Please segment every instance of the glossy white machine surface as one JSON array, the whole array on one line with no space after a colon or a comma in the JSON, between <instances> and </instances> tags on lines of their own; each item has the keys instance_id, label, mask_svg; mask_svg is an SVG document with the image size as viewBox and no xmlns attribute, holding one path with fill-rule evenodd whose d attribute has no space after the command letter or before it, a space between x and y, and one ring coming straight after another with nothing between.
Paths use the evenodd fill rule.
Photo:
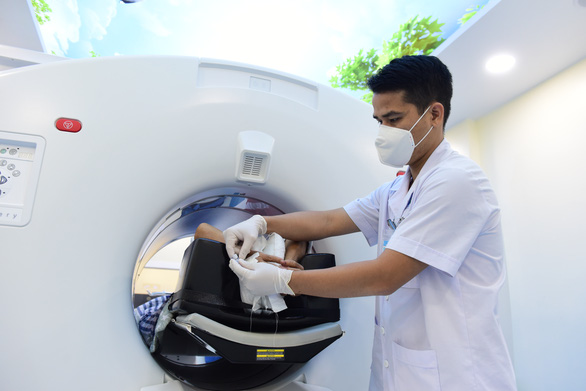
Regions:
<instances>
[{"instance_id":1,"label":"glossy white machine surface","mask_svg":"<svg viewBox=\"0 0 586 391\"><path fill-rule=\"evenodd\" d=\"M131 287L134 266L142 244L157 222L175 205L195 194L226 188L252 192L285 211L337 208L395 176L395 171L379 164L373 144L377 129L370 106L324 86L273 71L213 60L173 57L124 57L68 61L0 72L0 139L27 137L44 141L39 174L24 192L34 194L28 223L21 225L0 224L0 272L4 302L0 326L0 390L135 390L161 384L164 374L150 356L137 331L132 312ZM341 299L341 325L346 334L302 368L308 383L336 390L365 389L368 382L372 336L373 298ZM253 130L273 137L270 176L265 184L238 182L234 176L239 132ZM376 255L359 233L347 237L324 240L314 244L319 251L335 253L338 264L367 259ZM59 117L80 120L82 129L76 133L58 130L54 124Z\"/></svg>"}]
</instances>

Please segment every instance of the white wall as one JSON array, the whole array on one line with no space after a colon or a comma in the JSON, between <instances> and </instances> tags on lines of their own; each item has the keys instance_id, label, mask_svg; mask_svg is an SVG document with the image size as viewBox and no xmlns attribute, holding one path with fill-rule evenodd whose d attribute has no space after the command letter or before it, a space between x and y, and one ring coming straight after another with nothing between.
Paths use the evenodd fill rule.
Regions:
<instances>
[{"instance_id":1,"label":"white wall","mask_svg":"<svg viewBox=\"0 0 586 391\"><path fill-rule=\"evenodd\" d=\"M586 244L586 105L586 59L499 109L476 121L468 121L448 131L446 137L460 151L467 154L483 166L496 191L502 207L509 276L514 347L513 353L520 391L562 390L567 391L586 389L586 258L582 245Z\"/></svg>"}]
</instances>

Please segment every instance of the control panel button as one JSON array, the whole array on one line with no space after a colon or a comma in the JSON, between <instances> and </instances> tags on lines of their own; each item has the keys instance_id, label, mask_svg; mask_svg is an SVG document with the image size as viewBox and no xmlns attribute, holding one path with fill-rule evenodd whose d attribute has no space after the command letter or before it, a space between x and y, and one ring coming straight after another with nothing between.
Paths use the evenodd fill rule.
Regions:
<instances>
[{"instance_id":1,"label":"control panel button","mask_svg":"<svg viewBox=\"0 0 586 391\"><path fill-rule=\"evenodd\" d=\"M31 220L37 184L40 176L42 160L46 143L43 137L35 135L5 132L0 129L0 227L6 226L21 227L27 225Z\"/></svg>"},{"instance_id":2,"label":"control panel button","mask_svg":"<svg viewBox=\"0 0 586 391\"><path fill-rule=\"evenodd\" d=\"M82 125L80 121L74 119L64 118L58 118L55 124L56 128L62 131L70 132L75 133L80 131L82 127Z\"/></svg>"}]
</instances>

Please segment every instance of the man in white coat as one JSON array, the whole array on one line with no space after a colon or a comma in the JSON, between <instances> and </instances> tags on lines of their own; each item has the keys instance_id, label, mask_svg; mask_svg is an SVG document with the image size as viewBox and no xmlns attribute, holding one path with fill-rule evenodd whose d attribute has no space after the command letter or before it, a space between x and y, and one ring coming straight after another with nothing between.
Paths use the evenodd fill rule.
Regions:
<instances>
[{"instance_id":1,"label":"man in white coat","mask_svg":"<svg viewBox=\"0 0 586 391\"><path fill-rule=\"evenodd\" d=\"M373 116L381 126L375 143L381 163L397 167L408 166L405 174L339 209L317 212L301 212L267 217L255 216L224 231L228 254L234 258L229 265L249 290L260 296L280 293L342 298L372 295L377 296L370 389L405 391L507 391L516 389L514 373L503 335L497 320L497 297L505 278L500 212L495 195L485 175L473 161L456 153L444 138L444 127L449 116L452 91L452 77L446 66L434 56L407 56L392 61L369 80L368 84L373 93ZM320 270L289 270L264 263L248 264L242 261L259 235L274 232L294 241L308 241L362 231L369 245L378 245L378 258Z\"/></svg>"}]
</instances>

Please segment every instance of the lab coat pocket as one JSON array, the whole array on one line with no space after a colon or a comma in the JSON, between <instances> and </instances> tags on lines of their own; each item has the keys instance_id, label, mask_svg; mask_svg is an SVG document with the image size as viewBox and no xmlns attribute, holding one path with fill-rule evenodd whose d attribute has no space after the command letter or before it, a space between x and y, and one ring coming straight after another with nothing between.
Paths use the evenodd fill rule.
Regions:
<instances>
[{"instance_id":1,"label":"lab coat pocket","mask_svg":"<svg viewBox=\"0 0 586 391\"><path fill-rule=\"evenodd\" d=\"M441 391L436 353L434 350L416 350L408 349L394 342L393 343L393 362L395 375L394 379L394 383L396 391L410 391L414 390Z\"/></svg>"}]
</instances>

